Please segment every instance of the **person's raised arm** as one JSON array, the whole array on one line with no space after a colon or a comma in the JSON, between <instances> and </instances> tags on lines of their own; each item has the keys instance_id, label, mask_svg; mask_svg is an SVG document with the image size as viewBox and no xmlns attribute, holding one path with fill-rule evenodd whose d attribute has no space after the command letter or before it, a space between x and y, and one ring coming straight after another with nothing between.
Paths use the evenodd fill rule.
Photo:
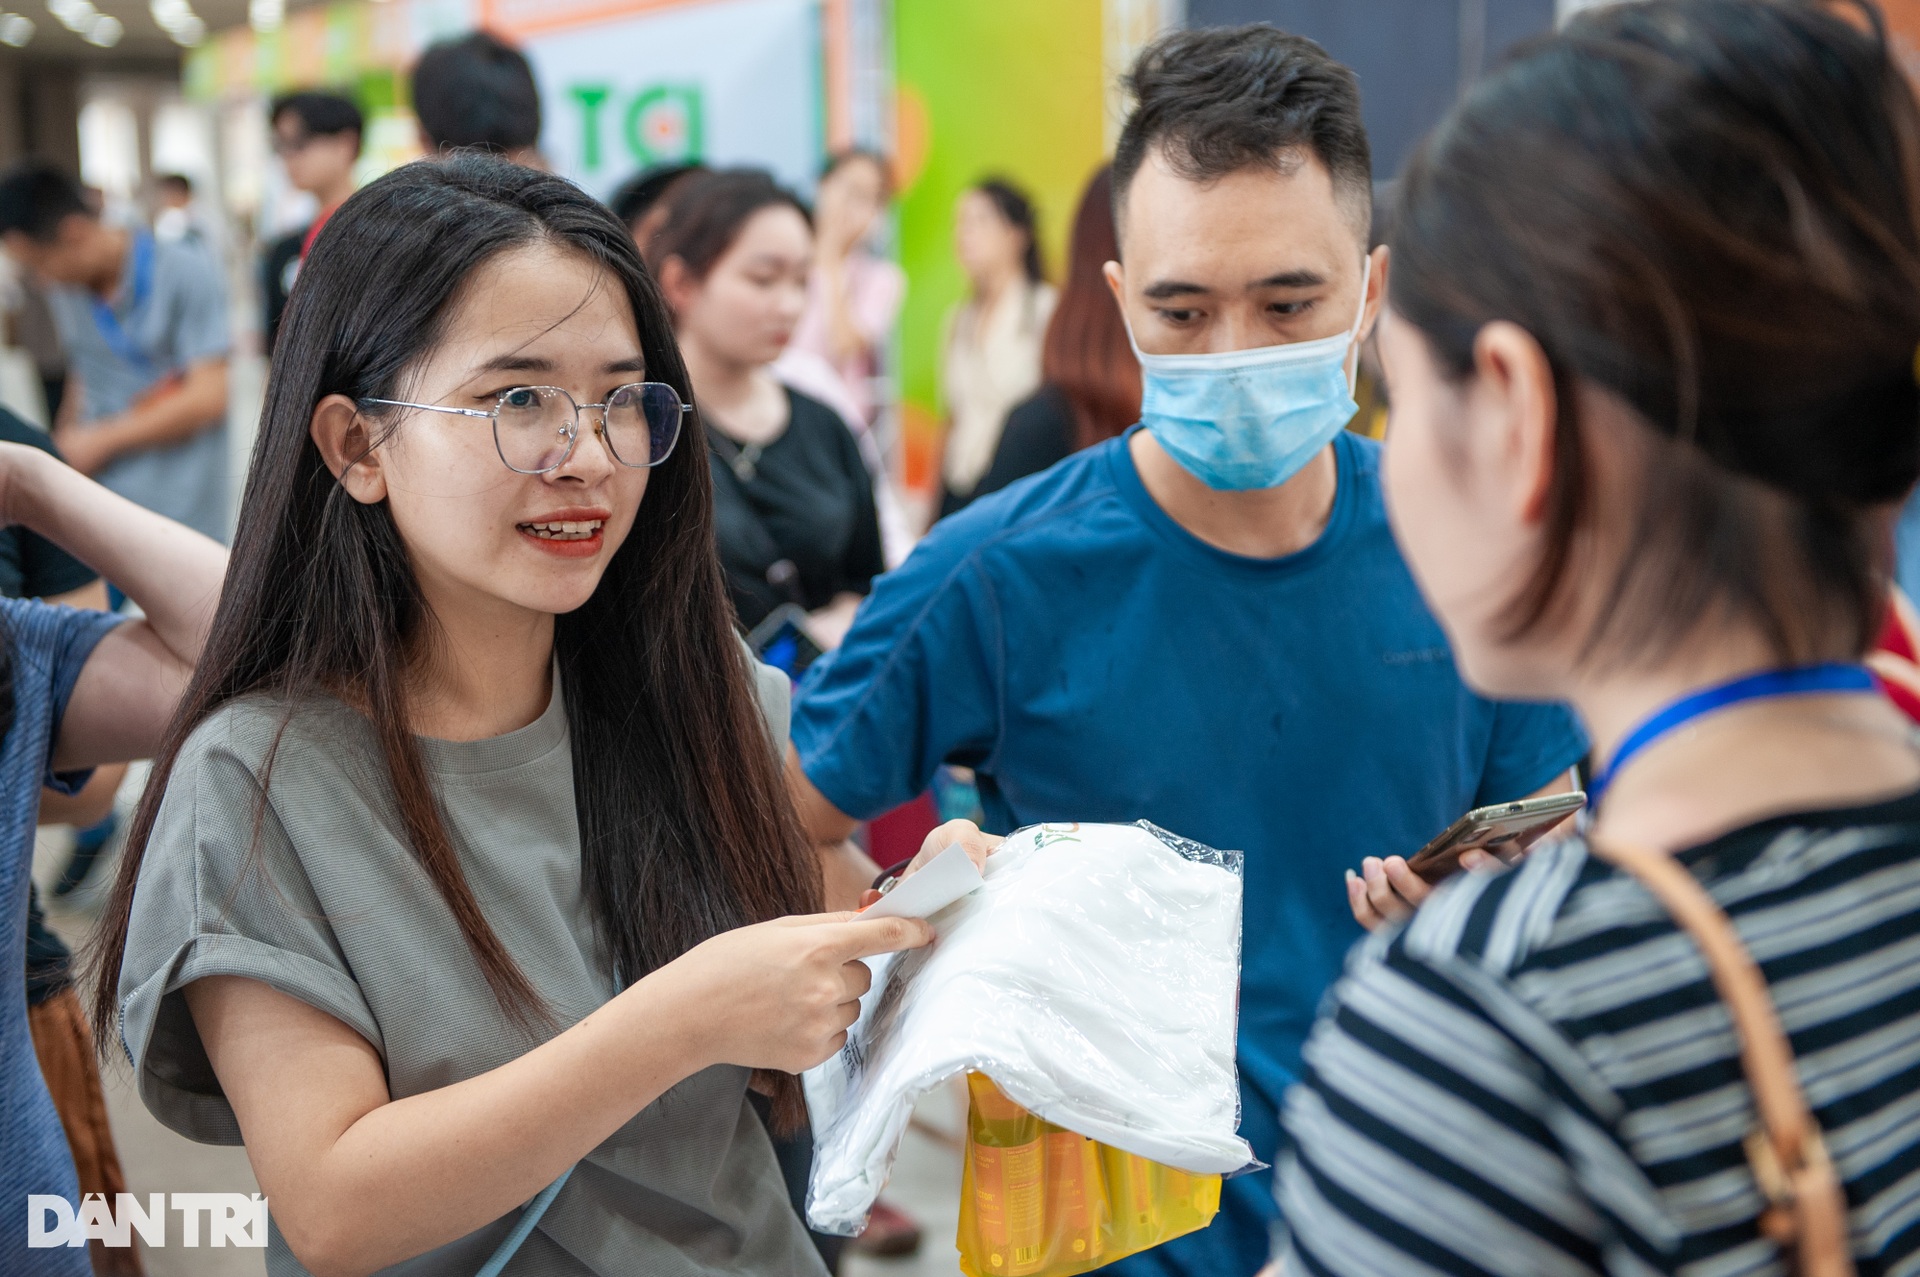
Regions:
<instances>
[{"instance_id":1,"label":"person's raised arm","mask_svg":"<svg viewBox=\"0 0 1920 1277\"><path fill-rule=\"evenodd\" d=\"M117 629L95 647L77 682L56 736L54 764L64 770L149 756L156 747L206 639L219 598L227 557L224 548L205 536L142 508L89 480L43 451L22 445L0 443L0 521L21 524L49 539L120 587L146 615Z\"/></svg>"}]
</instances>

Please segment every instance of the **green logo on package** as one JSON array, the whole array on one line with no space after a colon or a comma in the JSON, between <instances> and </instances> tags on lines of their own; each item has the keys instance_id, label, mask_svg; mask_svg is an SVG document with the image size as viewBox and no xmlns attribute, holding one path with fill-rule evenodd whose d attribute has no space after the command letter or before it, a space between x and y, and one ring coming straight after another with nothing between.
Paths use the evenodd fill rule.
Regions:
<instances>
[{"instance_id":1,"label":"green logo on package","mask_svg":"<svg viewBox=\"0 0 1920 1277\"><path fill-rule=\"evenodd\" d=\"M1061 842L1077 842L1081 841L1078 835L1080 826L1077 822L1062 824L1042 824L1035 836L1034 844L1037 849Z\"/></svg>"}]
</instances>

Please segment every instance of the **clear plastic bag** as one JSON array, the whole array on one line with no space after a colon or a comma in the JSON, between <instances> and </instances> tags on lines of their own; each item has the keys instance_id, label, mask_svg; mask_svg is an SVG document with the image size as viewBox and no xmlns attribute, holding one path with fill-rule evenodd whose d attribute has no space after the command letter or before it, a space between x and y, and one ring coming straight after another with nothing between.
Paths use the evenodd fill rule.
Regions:
<instances>
[{"instance_id":1,"label":"clear plastic bag","mask_svg":"<svg viewBox=\"0 0 1920 1277\"><path fill-rule=\"evenodd\" d=\"M1107 1262L1202 1224L1217 1204L1217 1178L1258 1165L1238 1134L1238 1087L1234 1059L1241 892L1239 853L1217 851L1142 823L1131 825L1042 825L1020 830L987 859L984 887L933 915L934 945L872 961L874 982L842 1053L805 1075L816 1145L807 1216L820 1232L858 1234L884 1183L916 1100L949 1078L974 1072L992 1079L1006 1121L1039 1123L1038 1199L1022 1187L1021 1210L1064 1223L1057 1263L1073 1263L1073 1230ZM1012 1164L974 1163L973 1150L992 1145L971 1138L962 1232L1009 1238L1011 1192L1035 1170L1034 1151L1017 1140ZM980 1179L990 1171L1001 1178L1002 1222L981 1221ZM1008 1250L996 1267L988 1246L975 1273L1014 1274ZM1020 1274L1066 1274L1097 1266L1089 1259L1078 1267L1018 1268ZM1098 1226L1074 1210L1110 1216Z\"/></svg>"}]
</instances>

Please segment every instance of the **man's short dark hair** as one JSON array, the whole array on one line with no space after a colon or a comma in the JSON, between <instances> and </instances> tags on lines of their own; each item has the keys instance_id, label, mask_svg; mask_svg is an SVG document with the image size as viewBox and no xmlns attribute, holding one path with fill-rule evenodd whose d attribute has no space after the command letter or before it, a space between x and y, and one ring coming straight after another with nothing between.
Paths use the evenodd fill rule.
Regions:
<instances>
[{"instance_id":1,"label":"man's short dark hair","mask_svg":"<svg viewBox=\"0 0 1920 1277\"><path fill-rule=\"evenodd\" d=\"M472 148L501 154L537 145L541 127L540 100L531 67L524 54L485 31L477 31L463 37L434 44L424 52L413 70L412 85L415 113L425 134L437 150Z\"/></svg>"},{"instance_id":2,"label":"man's short dark hair","mask_svg":"<svg viewBox=\"0 0 1920 1277\"><path fill-rule=\"evenodd\" d=\"M69 215L76 214L92 217L94 213L77 181L62 169L43 161L25 161L0 174L0 235L18 231L41 243L50 243L56 239L60 225Z\"/></svg>"},{"instance_id":3,"label":"man's short dark hair","mask_svg":"<svg viewBox=\"0 0 1920 1277\"><path fill-rule=\"evenodd\" d=\"M340 94L321 91L301 91L283 95L275 99L270 108L269 123L277 125L283 115L291 114L299 123L304 133L310 136L335 136L350 132L354 135L357 155L364 132L364 120L361 112L353 101Z\"/></svg>"},{"instance_id":4,"label":"man's short dark hair","mask_svg":"<svg viewBox=\"0 0 1920 1277\"><path fill-rule=\"evenodd\" d=\"M1116 215L1120 214L1129 185L1150 153L1158 149L1178 176L1205 183L1254 166L1289 172L1303 152L1316 156L1328 168L1337 194L1358 211L1362 234L1371 208L1371 158L1355 76L1315 42L1262 23L1173 32L1152 43L1139 56L1124 81L1135 102L1117 143L1112 169Z\"/></svg>"},{"instance_id":5,"label":"man's short dark hair","mask_svg":"<svg viewBox=\"0 0 1920 1277\"><path fill-rule=\"evenodd\" d=\"M157 187L176 191L183 196L190 198L193 192L193 186L190 178L183 174L177 173L163 173L157 175L155 179Z\"/></svg>"}]
</instances>

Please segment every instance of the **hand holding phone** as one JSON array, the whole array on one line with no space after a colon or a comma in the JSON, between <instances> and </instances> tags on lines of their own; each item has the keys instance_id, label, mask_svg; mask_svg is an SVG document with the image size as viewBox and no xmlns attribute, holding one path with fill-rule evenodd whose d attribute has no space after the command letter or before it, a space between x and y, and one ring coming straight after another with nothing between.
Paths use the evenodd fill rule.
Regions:
<instances>
[{"instance_id":1,"label":"hand holding phone","mask_svg":"<svg viewBox=\"0 0 1920 1277\"><path fill-rule=\"evenodd\" d=\"M1369 856L1363 859L1360 871L1346 870L1346 885L1351 911L1356 921L1370 932L1388 923L1402 921L1411 915L1435 888L1408 868L1406 859L1400 856L1380 857Z\"/></svg>"},{"instance_id":2,"label":"hand holding phone","mask_svg":"<svg viewBox=\"0 0 1920 1277\"><path fill-rule=\"evenodd\" d=\"M1473 809L1460 818L1408 860L1409 869L1430 883L1439 883L1459 870L1461 855L1470 849L1481 849L1505 859L1517 855L1562 821L1585 805L1586 793L1578 790Z\"/></svg>"},{"instance_id":3,"label":"hand holding phone","mask_svg":"<svg viewBox=\"0 0 1920 1277\"><path fill-rule=\"evenodd\" d=\"M1346 878L1349 903L1356 920L1369 930L1411 915L1438 883L1464 867L1463 858L1514 857L1584 804L1585 794L1576 791L1476 809L1461 817L1412 857L1365 857L1360 872L1348 871Z\"/></svg>"}]
</instances>

